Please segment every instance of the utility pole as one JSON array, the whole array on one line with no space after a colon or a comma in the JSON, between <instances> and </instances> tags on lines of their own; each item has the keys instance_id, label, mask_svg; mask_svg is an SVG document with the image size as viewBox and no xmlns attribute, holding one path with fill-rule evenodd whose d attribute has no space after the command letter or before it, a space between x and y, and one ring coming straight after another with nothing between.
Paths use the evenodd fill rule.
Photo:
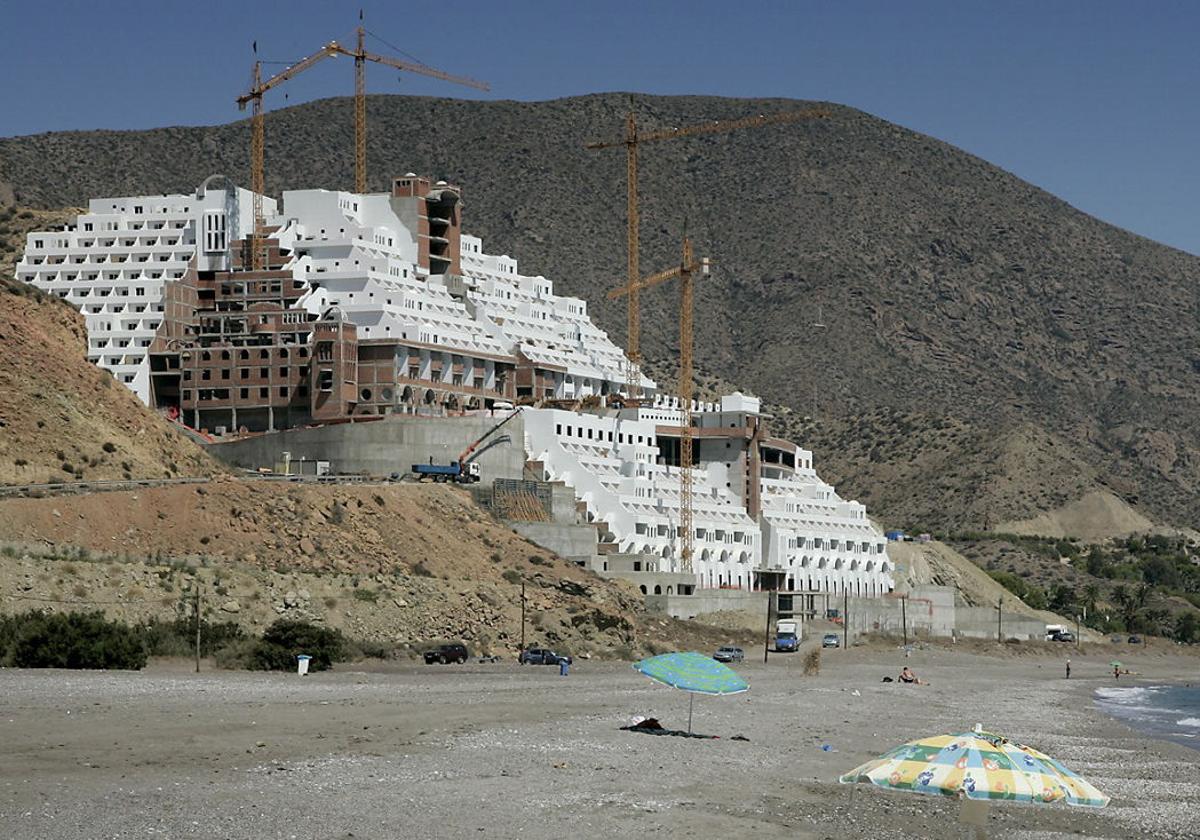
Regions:
<instances>
[{"instance_id":1,"label":"utility pole","mask_svg":"<svg viewBox=\"0 0 1200 840\"><path fill-rule=\"evenodd\" d=\"M902 614L902 625L903 643L906 647L908 643L907 633L906 610L906 602L907 598L906 594L901 596Z\"/></svg>"},{"instance_id":2,"label":"utility pole","mask_svg":"<svg viewBox=\"0 0 1200 840\"><path fill-rule=\"evenodd\" d=\"M525 594L526 582L522 577L521 588L521 637L520 650L524 652L526 641L525 637L526 621L526 598Z\"/></svg>"},{"instance_id":3,"label":"utility pole","mask_svg":"<svg viewBox=\"0 0 1200 840\"><path fill-rule=\"evenodd\" d=\"M772 623L772 613L777 612L777 608L775 600L776 593L772 591L768 591L766 615L766 625L764 639L764 664L768 663L769 645Z\"/></svg>"},{"instance_id":4,"label":"utility pole","mask_svg":"<svg viewBox=\"0 0 1200 840\"><path fill-rule=\"evenodd\" d=\"M1077 651L1080 650L1080 643L1081 639L1080 634L1080 626L1081 620L1079 615L1075 616L1076 629L1075 640L1075 644Z\"/></svg>"},{"instance_id":5,"label":"utility pole","mask_svg":"<svg viewBox=\"0 0 1200 840\"><path fill-rule=\"evenodd\" d=\"M848 649L848 644L849 615L848 608L848 591L843 580L843 649Z\"/></svg>"},{"instance_id":6,"label":"utility pole","mask_svg":"<svg viewBox=\"0 0 1200 840\"><path fill-rule=\"evenodd\" d=\"M998 624L997 637L998 644L1003 644L1002 627L1002 612L1003 596L1000 596L998 600L997 609L997 620Z\"/></svg>"},{"instance_id":7,"label":"utility pole","mask_svg":"<svg viewBox=\"0 0 1200 840\"><path fill-rule=\"evenodd\" d=\"M201 588L197 579L194 601L195 625L195 672L200 673L201 645Z\"/></svg>"}]
</instances>

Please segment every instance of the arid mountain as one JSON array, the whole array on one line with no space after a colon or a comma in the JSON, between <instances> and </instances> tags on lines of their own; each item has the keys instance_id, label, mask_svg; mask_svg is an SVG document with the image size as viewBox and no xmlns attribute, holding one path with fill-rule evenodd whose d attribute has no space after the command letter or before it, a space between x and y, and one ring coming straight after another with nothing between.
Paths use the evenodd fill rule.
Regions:
<instances>
[{"instance_id":1,"label":"arid mountain","mask_svg":"<svg viewBox=\"0 0 1200 840\"><path fill-rule=\"evenodd\" d=\"M865 499L882 517L950 528L980 528L1003 520L1022 520L1105 487L1155 519L1191 526L1200 520L1200 459L1197 259L1098 221L994 166L939 141L836 104L829 119L648 145L642 150L643 266L646 273L676 261L683 226L720 268L697 292L699 367L792 411L791 426L847 494ZM585 140L618 137L629 96L610 94L539 103L483 102L376 96L369 101L371 187L381 190L393 174L417 170L456 181L466 188L468 229L483 236L489 249L518 256L525 271L545 273L561 290L588 298L602 326L623 339L624 313L602 296L624 273L624 166L622 150L585 151ZM218 127L52 134L0 140L0 196L44 209L79 204L91 196L187 190L214 171L247 182L248 128L242 122ZM352 183L351 102L340 98L274 112L268 117L268 188L347 187ZM649 129L807 106L812 103L696 97L637 97L639 121ZM677 351L674 289L665 287L643 296L645 350L664 362Z\"/></svg>"}]
</instances>

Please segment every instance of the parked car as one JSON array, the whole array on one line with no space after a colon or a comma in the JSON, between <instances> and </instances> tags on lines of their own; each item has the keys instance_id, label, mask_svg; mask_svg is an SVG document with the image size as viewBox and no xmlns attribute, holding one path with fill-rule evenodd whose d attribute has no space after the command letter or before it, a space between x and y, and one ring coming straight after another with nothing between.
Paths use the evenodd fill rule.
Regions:
<instances>
[{"instance_id":1,"label":"parked car","mask_svg":"<svg viewBox=\"0 0 1200 840\"><path fill-rule=\"evenodd\" d=\"M457 663L462 664L468 662L469 654L465 646L460 643L453 643L439 645L423 652L425 664L442 664Z\"/></svg>"},{"instance_id":2,"label":"parked car","mask_svg":"<svg viewBox=\"0 0 1200 840\"><path fill-rule=\"evenodd\" d=\"M1130 644L1141 644L1142 640L1140 636L1136 635L1130 635L1126 641Z\"/></svg>"},{"instance_id":3,"label":"parked car","mask_svg":"<svg viewBox=\"0 0 1200 840\"><path fill-rule=\"evenodd\" d=\"M1076 641L1075 633L1068 631L1057 631L1051 637L1051 641L1073 643Z\"/></svg>"},{"instance_id":4,"label":"parked car","mask_svg":"<svg viewBox=\"0 0 1200 840\"><path fill-rule=\"evenodd\" d=\"M744 651L740 647L732 646L721 646L714 652L713 657L716 661L723 662L740 662L744 661Z\"/></svg>"},{"instance_id":5,"label":"parked car","mask_svg":"<svg viewBox=\"0 0 1200 840\"><path fill-rule=\"evenodd\" d=\"M840 637L835 633L828 633L823 636L822 643L822 648L836 648L840 647Z\"/></svg>"},{"instance_id":6,"label":"parked car","mask_svg":"<svg viewBox=\"0 0 1200 840\"><path fill-rule=\"evenodd\" d=\"M565 660L567 664L572 664L573 660L571 656L567 655L561 655L550 649L530 648L521 652L519 656L519 664L557 665Z\"/></svg>"},{"instance_id":7,"label":"parked car","mask_svg":"<svg viewBox=\"0 0 1200 840\"><path fill-rule=\"evenodd\" d=\"M1114 644L1119 644L1123 642L1123 638L1120 636L1111 636L1110 641Z\"/></svg>"}]
</instances>

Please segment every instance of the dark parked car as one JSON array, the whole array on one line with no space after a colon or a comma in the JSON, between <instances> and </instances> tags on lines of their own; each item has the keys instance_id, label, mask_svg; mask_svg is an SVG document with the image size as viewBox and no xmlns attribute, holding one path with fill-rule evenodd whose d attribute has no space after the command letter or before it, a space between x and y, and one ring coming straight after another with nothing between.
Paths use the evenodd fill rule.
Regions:
<instances>
[{"instance_id":1,"label":"dark parked car","mask_svg":"<svg viewBox=\"0 0 1200 840\"><path fill-rule=\"evenodd\" d=\"M1051 641L1060 642L1074 643L1076 640L1075 634L1069 631L1056 631L1051 637Z\"/></svg>"},{"instance_id":2,"label":"dark parked car","mask_svg":"<svg viewBox=\"0 0 1200 840\"><path fill-rule=\"evenodd\" d=\"M722 646L715 651L713 658L719 662L740 662L744 661L744 651L740 647L732 646Z\"/></svg>"},{"instance_id":3,"label":"dark parked car","mask_svg":"<svg viewBox=\"0 0 1200 840\"><path fill-rule=\"evenodd\" d=\"M550 649L530 648L521 652L519 656L519 664L557 665L564 660L570 665L574 660L568 655L561 655Z\"/></svg>"},{"instance_id":4,"label":"dark parked car","mask_svg":"<svg viewBox=\"0 0 1200 840\"><path fill-rule=\"evenodd\" d=\"M1136 635L1129 635L1127 642L1130 644L1141 644L1142 640L1140 636Z\"/></svg>"},{"instance_id":5,"label":"dark parked car","mask_svg":"<svg viewBox=\"0 0 1200 840\"><path fill-rule=\"evenodd\" d=\"M440 645L424 652L424 658L425 664L433 664L466 663L469 658L469 653L463 644L458 643Z\"/></svg>"}]
</instances>

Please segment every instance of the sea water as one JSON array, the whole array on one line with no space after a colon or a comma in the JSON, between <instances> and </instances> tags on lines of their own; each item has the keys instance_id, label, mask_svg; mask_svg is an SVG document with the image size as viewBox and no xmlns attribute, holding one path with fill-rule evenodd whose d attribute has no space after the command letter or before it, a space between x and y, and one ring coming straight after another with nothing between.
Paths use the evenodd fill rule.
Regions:
<instances>
[{"instance_id":1,"label":"sea water","mask_svg":"<svg viewBox=\"0 0 1200 840\"><path fill-rule=\"evenodd\" d=\"M1171 739L1200 750L1200 684L1105 687L1096 690L1095 699L1099 708L1132 727L1155 737Z\"/></svg>"}]
</instances>

